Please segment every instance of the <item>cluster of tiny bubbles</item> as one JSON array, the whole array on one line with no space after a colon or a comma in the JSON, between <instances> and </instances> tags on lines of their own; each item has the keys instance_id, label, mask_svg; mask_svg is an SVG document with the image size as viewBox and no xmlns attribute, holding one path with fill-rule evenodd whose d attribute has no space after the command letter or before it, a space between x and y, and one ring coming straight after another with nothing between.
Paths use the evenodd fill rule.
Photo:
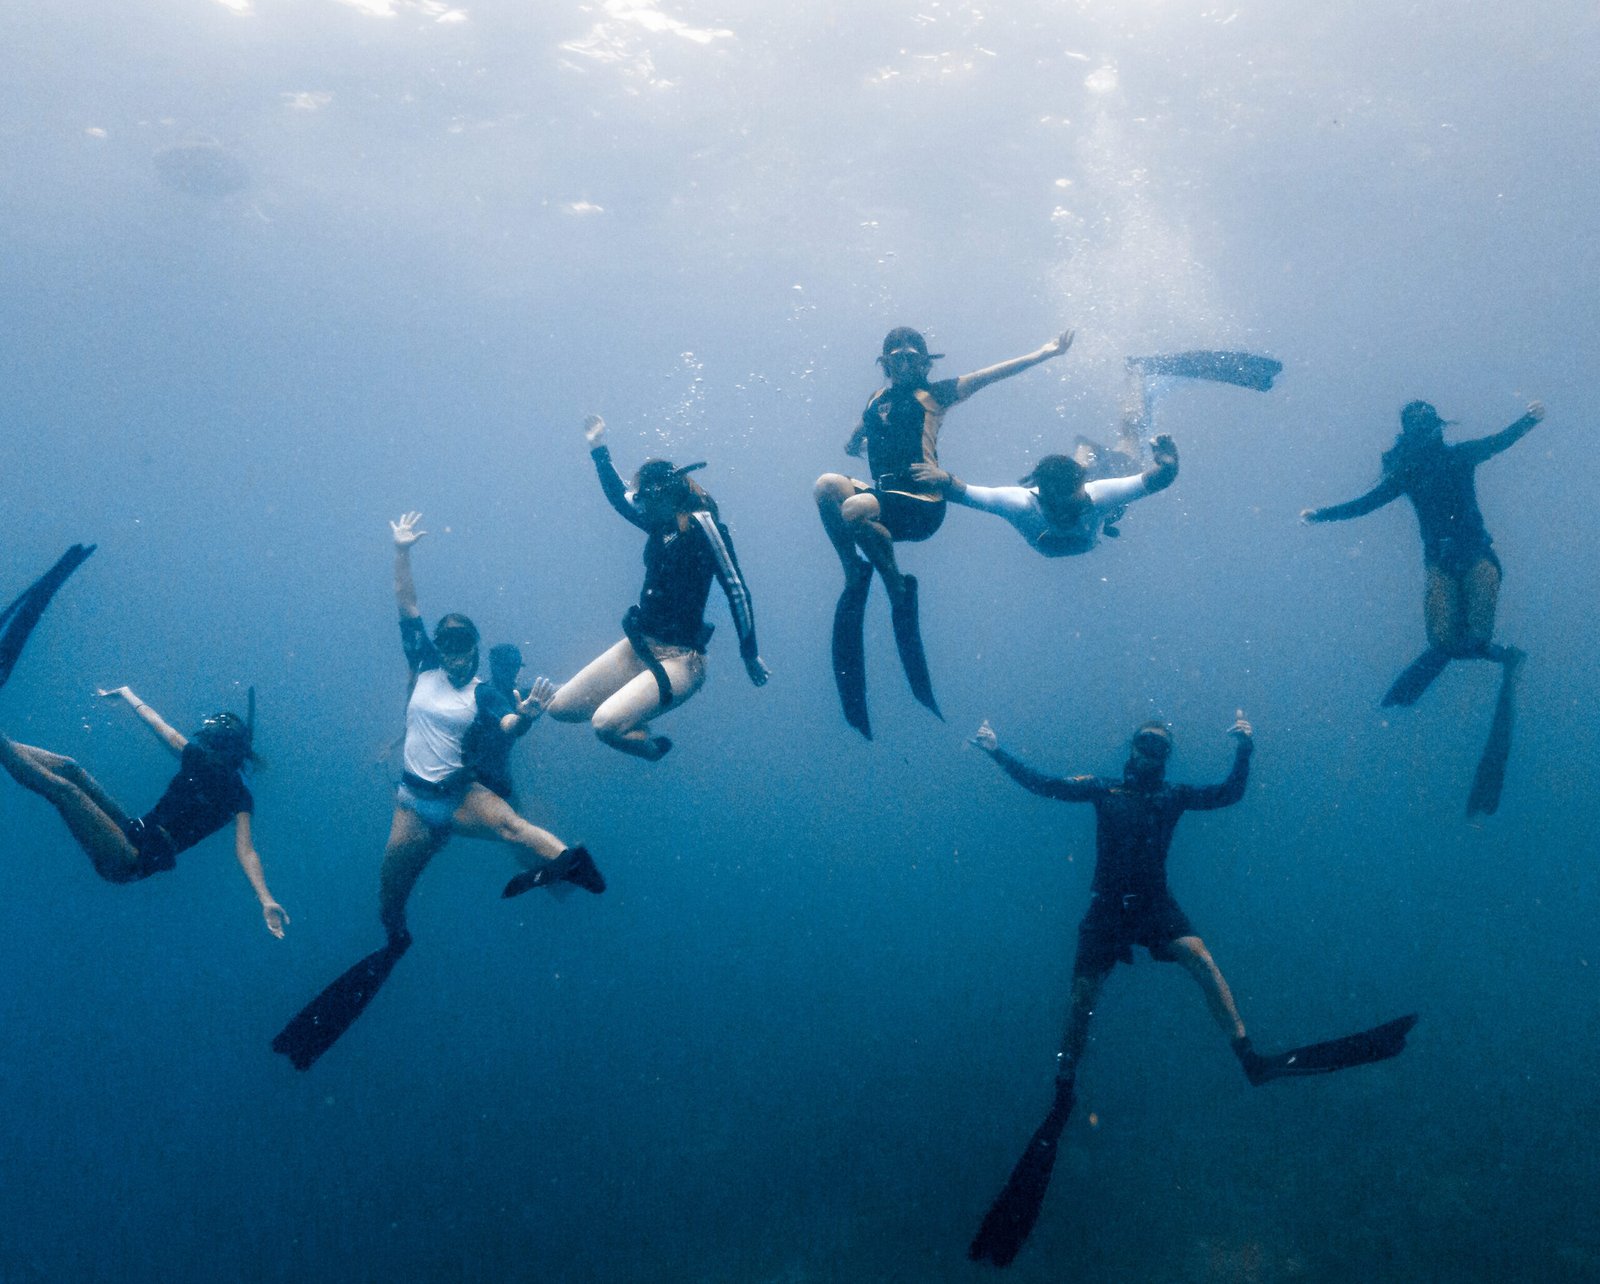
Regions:
<instances>
[{"instance_id":1,"label":"cluster of tiny bubbles","mask_svg":"<svg viewBox=\"0 0 1600 1284\"><path fill-rule=\"evenodd\" d=\"M687 378L687 385L671 406L663 414L654 431L664 450L670 451L674 445L685 440L702 422L706 392L704 378L704 363L692 352L679 353L677 368L662 377L667 380L676 381Z\"/></svg>"}]
</instances>

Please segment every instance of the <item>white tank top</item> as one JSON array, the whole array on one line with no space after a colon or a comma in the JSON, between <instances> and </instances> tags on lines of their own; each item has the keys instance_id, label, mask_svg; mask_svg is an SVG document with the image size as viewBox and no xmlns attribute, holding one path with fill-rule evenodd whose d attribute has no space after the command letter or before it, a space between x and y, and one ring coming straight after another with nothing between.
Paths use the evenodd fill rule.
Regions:
<instances>
[{"instance_id":1,"label":"white tank top","mask_svg":"<svg viewBox=\"0 0 1600 1284\"><path fill-rule=\"evenodd\" d=\"M462 746L467 731L478 714L475 691L481 679L475 677L463 689L454 687L442 669L436 668L419 673L407 707L404 765L406 771L430 783L437 783L463 768Z\"/></svg>"}]
</instances>

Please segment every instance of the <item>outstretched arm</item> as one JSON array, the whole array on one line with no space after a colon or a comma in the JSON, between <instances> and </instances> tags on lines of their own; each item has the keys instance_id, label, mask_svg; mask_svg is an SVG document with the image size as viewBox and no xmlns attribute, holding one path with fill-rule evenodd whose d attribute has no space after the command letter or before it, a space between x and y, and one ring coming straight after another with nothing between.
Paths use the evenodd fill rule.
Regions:
<instances>
[{"instance_id":1,"label":"outstretched arm","mask_svg":"<svg viewBox=\"0 0 1600 1284\"><path fill-rule=\"evenodd\" d=\"M629 501L626 486L611 459L609 449L602 440L606 427L601 416L591 415L585 419L585 435L602 489L608 501L616 512L637 528L647 530L649 526Z\"/></svg>"},{"instance_id":2,"label":"outstretched arm","mask_svg":"<svg viewBox=\"0 0 1600 1284\"><path fill-rule=\"evenodd\" d=\"M968 742L985 752L1018 783L1033 793L1060 801L1092 801L1102 790L1097 778L1090 776L1066 778L1051 777L1035 771L1000 747L995 733L986 719Z\"/></svg>"},{"instance_id":3,"label":"outstretched arm","mask_svg":"<svg viewBox=\"0 0 1600 1284\"><path fill-rule=\"evenodd\" d=\"M1065 354L1073 343L1074 332L1069 330L1062 333L1055 339L1033 352L959 377L956 382L956 400L963 400L993 383L1016 374L1048 360Z\"/></svg>"},{"instance_id":4,"label":"outstretched arm","mask_svg":"<svg viewBox=\"0 0 1600 1284\"><path fill-rule=\"evenodd\" d=\"M260 903L267 930L281 940L290 918L272 895L267 886L261 860L253 845L250 812L239 812L235 818L235 843L236 857L240 866L251 885Z\"/></svg>"},{"instance_id":5,"label":"outstretched arm","mask_svg":"<svg viewBox=\"0 0 1600 1284\"><path fill-rule=\"evenodd\" d=\"M1358 517L1377 510L1400 496L1402 489L1398 478L1387 476L1366 494L1348 502L1319 509L1307 509L1302 511L1301 520L1307 523L1318 523L1343 520Z\"/></svg>"},{"instance_id":6,"label":"outstretched arm","mask_svg":"<svg viewBox=\"0 0 1600 1284\"><path fill-rule=\"evenodd\" d=\"M1474 464L1481 463L1512 446L1536 426L1546 416L1542 402L1536 400L1530 402L1524 415L1512 424L1498 433L1461 444L1458 449L1466 453Z\"/></svg>"},{"instance_id":7,"label":"outstretched arm","mask_svg":"<svg viewBox=\"0 0 1600 1284\"><path fill-rule=\"evenodd\" d=\"M398 611L402 621L420 617L410 559L411 547L428 533L414 529L420 520L420 512L414 511L402 515L399 520L390 523L395 549L394 586Z\"/></svg>"},{"instance_id":8,"label":"outstretched arm","mask_svg":"<svg viewBox=\"0 0 1600 1284\"><path fill-rule=\"evenodd\" d=\"M176 755L180 755L187 744L187 739L169 724L151 707L140 699L129 686L124 685L117 688L96 690L96 694L103 698L121 698L129 705L144 724Z\"/></svg>"},{"instance_id":9,"label":"outstretched arm","mask_svg":"<svg viewBox=\"0 0 1600 1284\"><path fill-rule=\"evenodd\" d=\"M1253 752L1253 729L1240 710L1228 734L1235 738L1235 759L1228 777L1219 785L1203 787L1180 787L1183 807L1187 810L1212 810L1230 806L1242 799L1248 780L1250 758Z\"/></svg>"}]
</instances>

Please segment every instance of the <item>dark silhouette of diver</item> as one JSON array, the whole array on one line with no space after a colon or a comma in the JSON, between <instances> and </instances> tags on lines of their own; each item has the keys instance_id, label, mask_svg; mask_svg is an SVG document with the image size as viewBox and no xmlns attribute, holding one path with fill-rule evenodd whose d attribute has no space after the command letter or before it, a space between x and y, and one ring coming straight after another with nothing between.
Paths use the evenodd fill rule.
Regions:
<instances>
[{"instance_id":1,"label":"dark silhouette of diver","mask_svg":"<svg viewBox=\"0 0 1600 1284\"><path fill-rule=\"evenodd\" d=\"M1070 330L1033 352L956 378L929 382L930 365L943 354L929 354L923 334L909 327L897 327L886 334L878 361L890 382L871 397L845 448L852 457L866 453L872 479L870 483L833 472L822 475L814 487L819 516L844 569L845 587L836 605L832 646L836 681L847 722L871 739L864 670L864 610L875 569L889 594L896 644L915 699L940 717L921 640L917 580L897 567L895 543L927 540L941 527L947 507L943 493L914 474L915 464L937 465L938 437L947 411L991 384L1067 352L1074 337Z\"/></svg>"},{"instance_id":2,"label":"dark silhouette of diver","mask_svg":"<svg viewBox=\"0 0 1600 1284\"><path fill-rule=\"evenodd\" d=\"M1184 813L1229 807L1244 796L1253 746L1252 729L1240 712L1228 733L1236 739L1233 768L1222 784L1204 787L1169 784L1164 777L1173 742L1165 723L1149 722L1136 729L1121 779L1084 776L1057 778L1037 772L1002 749L992 728L985 721L971 740L1028 791L1060 801L1093 803L1097 816L1096 859L1090 907L1079 928L1070 1012L1057 1065L1054 1103L969 1247L969 1257L1003 1266L1012 1262L1034 1225L1047 1188L1059 1137L1074 1103L1076 1070L1086 1045L1090 1019L1103 984L1118 961L1132 963L1132 946L1141 945L1157 960L1181 963L1201 988L1214 1019L1227 1034L1249 1082L1256 1087L1280 1078L1327 1073L1396 1056L1417 1017L1409 1015L1357 1034L1272 1055L1254 1050L1224 976L1167 887L1166 862L1175 825Z\"/></svg>"},{"instance_id":3,"label":"dark silhouette of diver","mask_svg":"<svg viewBox=\"0 0 1600 1284\"><path fill-rule=\"evenodd\" d=\"M1383 698L1383 706L1413 706L1452 659L1483 659L1502 665L1502 678L1491 730L1468 800L1467 814L1491 814L1498 808L1514 718L1514 685L1526 653L1492 641L1502 569L1476 499L1475 469L1518 441L1545 417L1543 403L1532 401L1521 418L1496 434L1451 445L1443 441L1444 421L1430 402L1409 402L1401 411L1402 430L1382 459L1383 479L1364 495L1343 504L1302 511L1302 520L1313 524L1364 516L1404 495L1413 504L1422 537L1426 580L1424 608L1428 647L1402 672Z\"/></svg>"}]
</instances>

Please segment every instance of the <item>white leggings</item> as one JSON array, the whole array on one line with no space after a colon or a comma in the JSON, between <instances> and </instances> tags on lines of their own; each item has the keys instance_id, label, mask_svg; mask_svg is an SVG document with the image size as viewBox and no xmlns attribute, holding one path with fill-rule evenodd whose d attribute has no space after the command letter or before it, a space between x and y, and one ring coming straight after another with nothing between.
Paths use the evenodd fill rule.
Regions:
<instances>
[{"instance_id":1,"label":"white leggings","mask_svg":"<svg viewBox=\"0 0 1600 1284\"><path fill-rule=\"evenodd\" d=\"M611 739L646 730L649 719L666 710L661 703L658 684L652 672L641 661L626 638L595 659L561 687L547 711L550 717L566 722L590 721L599 737ZM705 655L692 649L651 643L651 650L668 677L674 695L670 708L677 708L695 694L706 680Z\"/></svg>"}]
</instances>

